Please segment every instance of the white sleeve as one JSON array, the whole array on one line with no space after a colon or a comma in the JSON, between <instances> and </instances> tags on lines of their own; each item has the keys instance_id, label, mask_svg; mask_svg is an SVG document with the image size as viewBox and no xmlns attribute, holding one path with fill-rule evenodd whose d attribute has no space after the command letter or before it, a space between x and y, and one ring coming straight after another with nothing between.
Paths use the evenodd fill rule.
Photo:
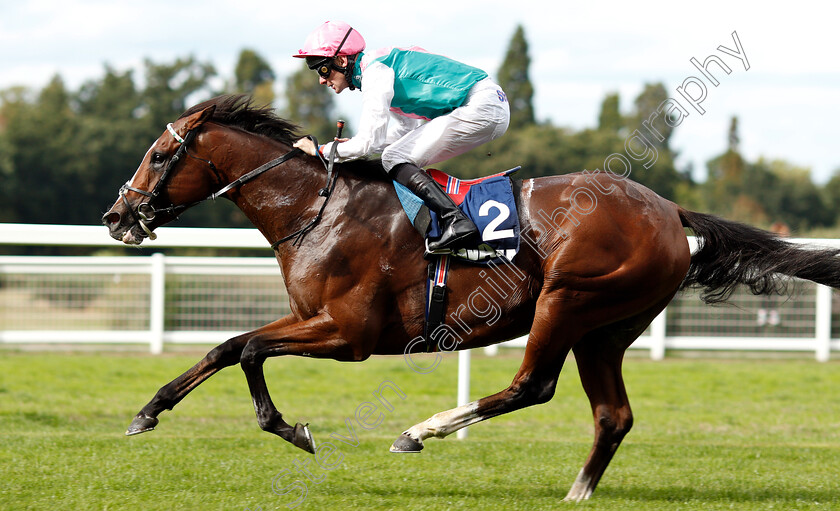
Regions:
<instances>
[{"instance_id":1,"label":"white sleeve","mask_svg":"<svg viewBox=\"0 0 840 511\"><path fill-rule=\"evenodd\" d=\"M339 143L337 150L337 161L343 161L361 158L370 154L381 152L387 145L389 120L390 116L390 105L394 95L394 84L395 76L392 69L378 62L369 65L363 74L362 107L358 129L355 135L346 142ZM329 155L334 141L323 146L323 155Z\"/></svg>"}]
</instances>

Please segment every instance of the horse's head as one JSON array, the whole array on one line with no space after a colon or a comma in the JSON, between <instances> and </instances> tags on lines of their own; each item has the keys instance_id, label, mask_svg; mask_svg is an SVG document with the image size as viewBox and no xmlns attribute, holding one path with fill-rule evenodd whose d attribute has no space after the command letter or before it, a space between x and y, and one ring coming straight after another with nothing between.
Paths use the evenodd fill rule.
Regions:
<instances>
[{"instance_id":1,"label":"horse's head","mask_svg":"<svg viewBox=\"0 0 840 511\"><path fill-rule=\"evenodd\" d=\"M211 117L216 107L211 106L178 120L167 128L148 150L133 177L120 188L118 199L102 218L112 237L127 244L139 245L145 237L155 238L154 229L175 219L183 210L208 196L215 178L214 174L209 171L213 165L205 158L193 157L188 151L196 152L196 137L205 121Z\"/></svg>"}]
</instances>

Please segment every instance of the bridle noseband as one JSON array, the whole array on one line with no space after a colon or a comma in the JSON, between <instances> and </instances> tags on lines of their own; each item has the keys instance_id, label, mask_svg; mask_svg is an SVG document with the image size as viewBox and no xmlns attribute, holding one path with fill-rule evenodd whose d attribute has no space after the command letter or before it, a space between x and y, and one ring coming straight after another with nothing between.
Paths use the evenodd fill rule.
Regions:
<instances>
[{"instance_id":1,"label":"bridle noseband","mask_svg":"<svg viewBox=\"0 0 840 511\"><path fill-rule=\"evenodd\" d=\"M276 158L245 174L203 199L185 205L173 205L160 209L155 208L151 203L159 196L162 189L170 178L176 165L185 155L208 164L218 178L218 169L211 160L205 160L189 154L187 147L195 138L198 128L191 129L183 138L179 136L170 122L166 128L180 145L164 170L160 178L151 191L146 191L130 186L130 179L119 189L119 196L134 220L152 241L158 237L148 226L146 222L151 222L160 213L171 214L176 217L186 210L206 200L213 200L289 160L303 153L300 149L294 148L280 157ZM329 164L319 152L315 152L328 171L327 184L318 194L326 199L316 217L307 225L295 232L271 244L272 249L276 249L279 244L296 237L295 245L301 241L304 235L319 222L336 182L332 170L335 154L333 149ZM138 205L136 209L132 208L126 196L128 191L133 191L149 199ZM318 144L316 137L309 136L317 148Z\"/></svg>"},{"instance_id":2,"label":"bridle noseband","mask_svg":"<svg viewBox=\"0 0 840 511\"><path fill-rule=\"evenodd\" d=\"M152 241L158 237L148 226L145 222L151 222L159 212L175 212L179 207L173 205L165 209L157 210L150 203L159 196L161 189L167 182L175 166L187 152L187 145L195 138L195 130L190 130L184 138L180 138L171 123L167 125L167 129L180 144L152 191L146 191L130 186L129 180L119 189L119 194L124 204L135 221L143 230ZM136 210L132 208L126 196L129 190L145 196L148 200L138 205ZM190 206L180 206L184 210ZM215 169L215 165L210 162L211 167Z\"/></svg>"}]
</instances>

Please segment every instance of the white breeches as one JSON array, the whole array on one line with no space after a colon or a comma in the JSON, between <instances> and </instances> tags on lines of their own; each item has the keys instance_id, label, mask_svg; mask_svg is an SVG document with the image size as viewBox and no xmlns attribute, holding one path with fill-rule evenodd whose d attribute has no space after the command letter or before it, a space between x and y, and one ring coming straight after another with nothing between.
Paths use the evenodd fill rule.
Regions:
<instances>
[{"instance_id":1,"label":"white breeches","mask_svg":"<svg viewBox=\"0 0 840 511\"><path fill-rule=\"evenodd\" d=\"M448 114L432 119L406 134L390 145L382 152L381 157L384 168L389 172L398 163L413 163L421 168L459 155L499 137L506 132L510 119L510 111L507 99L500 87L488 77L473 86L465 103Z\"/></svg>"}]
</instances>

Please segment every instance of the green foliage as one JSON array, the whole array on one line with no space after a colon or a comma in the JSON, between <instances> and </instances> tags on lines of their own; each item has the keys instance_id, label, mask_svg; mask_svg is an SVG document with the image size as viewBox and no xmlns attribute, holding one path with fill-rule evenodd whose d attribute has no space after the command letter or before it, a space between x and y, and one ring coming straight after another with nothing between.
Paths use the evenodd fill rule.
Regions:
<instances>
[{"instance_id":1,"label":"green foliage","mask_svg":"<svg viewBox=\"0 0 840 511\"><path fill-rule=\"evenodd\" d=\"M517 130L535 123L535 116L532 101L534 91L529 75L530 58L528 54L528 44L526 40L523 26L519 24L509 44L505 58L498 71L498 83L505 92L509 101L511 114L510 127Z\"/></svg>"},{"instance_id":2,"label":"green foliage","mask_svg":"<svg viewBox=\"0 0 840 511\"><path fill-rule=\"evenodd\" d=\"M840 169L836 169L832 177L828 182L823 189L823 196L824 202L827 206L834 224L840 219Z\"/></svg>"},{"instance_id":3,"label":"green foliage","mask_svg":"<svg viewBox=\"0 0 840 511\"><path fill-rule=\"evenodd\" d=\"M764 169L768 173L776 178L778 185L775 189L778 194L770 199L775 199L775 203L769 203L768 208L774 215L773 220L784 222L797 232L816 227L823 227L831 225L834 219L831 209L824 201L823 194L811 179L810 170L795 166L787 162L779 160L767 161L760 158L755 164L755 168ZM746 189L758 191L756 187L752 187L749 182Z\"/></svg>"},{"instance_id":4,"label":"green foliage","mask_svg":"<svg viewBox=\"0 0 840 511\"><path fill-rule=\"evenodd\" d=\"M167 122L175 121L198 94L213 94L208 81L214 74L212 65L198 62L190 56L165 65L146 61L146 89L138 90L131 71L120 73L106 66L103 78L88 81L75 93L67 90L61 78L57 76L35 96L25 89L18 88L3 91L0 97L0 172L3 176L1 216L1 222L91 224L98 223L101 212L115 200L117 188L132 174L152 141L159 136Z\"/></svg>"},{"instance_id":5,"label":"green foliage","mask_svg":"<svg viewBox=\"0 0 840 511\"><path fill-rule=\"evenodd\" d=\"M253 95L255 102L261 105L270 105L275 101L273 89L275 74L268 63L255 51L251 49L243 49L240 53L234 72L235 76L235 92Z\"/></svg>"},{"instance_id":6,"label":"green foliage","mask_svg":"<svg viewBox=\"0 0 840 511\"><path fill-rule=\"evenodd\" d=\"M4 185L10 218L2 221L37 222L45 217L60 218L71 223L78 218L79 212L77 208L68 208L66 202L62 203L61 197L71 197L77 187L80 175L85 168L84 151L77 143L80 124L70 105L70 93L66 90L62 80L57 76L39 93L35 104L29 102L25 95L12 93L4 96L3 116L6 121L6 128L3 134L4 144L11 148L8 166L13 170Z\"/></svg>"},{"instance_id":7,"label":"green foliage","mask_svg":"<svg viewBox=\"0 0 840 511\"><path fill-rule=\"evenodd\" d=\"M322 143L332 140L335 135L335 126L333 97L329 89L319 83L317 74L310 70L303 61L298 70L288 77L286 84L286 93L287 106L285 112L285 117L303 127L305 132L313 135Z\"/></svg>"},{"instance_id":8,"label":"green foliage","mask_svg":"<svg viewBox=\"0 0 840 511\"><path fill-rule=\"evenodd\" d=\"M181 115L195 100L197 95L203 95L207 97L214 95L214 91L210 88L209 79L217 74L212 64L198 62L193 56L185 58L177 58L174 63L164 64L157 64L147 59L145 65L146 87L142 95L143 106L147 111L143 117L150 128L156 131Z\"/></svg>"},{"instance_id":9,"label":"green foliage","mask_svg":"<svg viewBox=\"0 0 840 511\"><path fill-rule=\"evenodd\" d=\"M136 168L151 141L159 134L154 131L138 117L138 112L142 107L142 91L137 90L131 70L120 74L107 66L103 79L89 81L82 86L74 101L80 131L76 135L79 146L85 148L85 167L77 185L84 197L103 208L115 199L116 189L128 178L132 168ZM77 218L76 223L92 223L96 219ZM128 172L119 172L125 168Z\"/></svg>"},{"instance_id":10,"label":"green foliage","mask_svg":"<svg viewBox=\"0 0 840 511\"><path fill-rule=\"evenodd\" d=\"M669 150L669 142L674 129L668 125L657 111L658 107L668 98L668 94L663 83L648 83L634 101L635 110L627 121L627 128L630 133L638 129L655 146L659 149ZM650 121L650 116L654 116L654 123Z\"/></svg>"},{"instance_id":11,"label":"green foliage","mask_svg":"<svg viewBox=\"0 0 840 511\"><path fill-rule=\"evenodd\" d=\"M728 146L727 152L707 162L708 180L701 186L708 210L729 218L767 228L774 224L786 226L797 235L814 229L831 226L837 219L836 202L832 202L832 184L821 191L811 180L810 171L780 160L768 161L762 158L752 163L745 160L739 151L739 136L737 118L733 116L727 136Z\"/></svg>"},{"instance_id":12,"label":"green foliage","mask_svg":"<svg viewBox=\"0 0 840 511\"><path fill-rule=\"evenodd\" d=\"M621 129L624 125L624 121L621 115L619 107L620 101L620 96L616 93L611 93L606 96L602 103L598 121L598 130L605 132L613 132L618 134Z\"/></svg>"},{"instance_id":13,"label":"green foliage","mask_svg":"<svg viewBox=\"0 0 840 511\"><path fill-rule=\"evenodd\" d=\"M275 79L275 75L269 64L255 51L251 49L243 49L240 54L234 71L237 91L243 93L252 93L257 86L266 82L271 82Z\"/></svg>"}]
</instances>

